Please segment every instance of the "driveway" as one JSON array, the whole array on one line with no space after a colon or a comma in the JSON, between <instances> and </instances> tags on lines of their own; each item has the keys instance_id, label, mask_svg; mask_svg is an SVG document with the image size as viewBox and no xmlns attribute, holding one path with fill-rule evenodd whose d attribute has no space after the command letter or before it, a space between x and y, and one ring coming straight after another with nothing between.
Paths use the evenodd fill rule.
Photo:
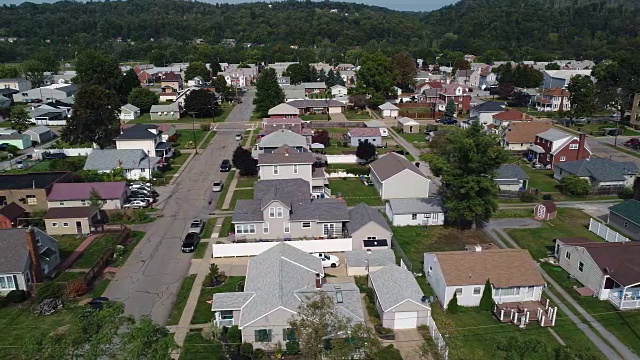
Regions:
<instances>
[{"instance_id":1,"label":"driveway","mask_svg":"<svg viewBox=\"0 0 640 360\"><path fill-rule=\"evenodd\" d=\"M333 113L329 114L332 121L341 122L347 122L348 120L344 114L342 113Z\"/></svg>"},{"instance_id":2,"label":"driveway","mask_svg":"<svg viewBox=\"0 0 640 360\"><path fill-rule=\"evenodd\" d=\"M233 131L225 131L217 134L212 143L190 162L175 183L167 187L169 195L163 199L162 216L150 225L147 233L134 250L125 265L121 267L105 292L105 296L124 303L126 313L137 317L148 315L155 321L162 324L166 322L182 280L188 273L192 255L181 253L179 246L184 235L184 229L193 218L206 218L213 211L219 194L211 192L211 186L214 180L226 178L218 170L220 162L225 158L230 158L237 145ZM225 121L234 124L239 129L243 129L251 115L255 93L252 88L244 97L243 103L236 106Z\"/></svg>"}]
</instances>

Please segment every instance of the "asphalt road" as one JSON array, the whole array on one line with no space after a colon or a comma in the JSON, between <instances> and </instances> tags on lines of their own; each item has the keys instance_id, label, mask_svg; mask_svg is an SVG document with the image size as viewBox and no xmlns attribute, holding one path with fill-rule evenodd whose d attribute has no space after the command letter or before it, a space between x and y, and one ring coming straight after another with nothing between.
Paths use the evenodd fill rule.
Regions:
<instances>
[{"instance_id":1,"label":"asphalt road","mask_svg":"<svg viewBox=\"0 0 640 360\"><path fill-rule=\"evenodd\" d=\"M181 283L188 273L192 255L181 253L180 246L188 224L193 218L206 218L215 208L218 194L211 191L212 183L216 180L227 177L219 172L219 165L223 159L230 159L238 143L234 137L236 130L244 129L248 124L243 124L250 118L253 106L252 101L256 92L252 90L243 96L243 103L236 106L226 120L225 127L228 131L220 131L209 146L193 158L176 182L167 189L170 194L162 200L162 216L150 225L145 237L139 243L125 264L118 272L103 295L124 304L126 313L138 317L149 315L154 321L164 324L167 320Z\"/></svg>"}]
</instances>

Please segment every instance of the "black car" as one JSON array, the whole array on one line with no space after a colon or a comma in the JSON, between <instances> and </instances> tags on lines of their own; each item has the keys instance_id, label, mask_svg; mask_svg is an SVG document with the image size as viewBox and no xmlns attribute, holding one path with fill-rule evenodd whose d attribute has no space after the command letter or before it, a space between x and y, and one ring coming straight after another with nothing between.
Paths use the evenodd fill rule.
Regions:
<instances>
[{"instance_id":1,"label":"black car","mask_svg":"<svg viewBox=\"0 0 640 360\"><path fill-rule=\"evenodd\" d=\"M195 233L188 233L185 237L185 239L183 240L181 249L183 253L187 253L194 252L198 245L200 241L200 235L199 235Z\"/></svg>"},{"instance_id":2,"label":"black car","mask_svg":"<svg viewBox=\"0 0 640 360\"><path fill-rule=\"evenodd\" d=\"M86 304L90 307L90 308L97 311L103 309L104 303L105 303L109 302L109 298L105 297L98 297L94 298Z\"/></svg>"},{"instance_id":3,"label":"black car","mask_svg":"<svg viewBox=\"0 0 640 360\"><path fill-rule=\"evenodd\" d=\"M224 159L221 164L220 167L220 171L223 172L228 172L230 171L232 167L231 165L231 161L227 159Z\"/></svg>"},{"instance_id":4,"label":"black car","mask_svg":"<svg viewBox=\"0 0 640 360\"><path fill-rule=\"evenodd\" d=\"M45 152L43 155L44 159L50 160L57 159L61 159L69 157L64 153L55 153Z\"/></svg>"}]
</instances>

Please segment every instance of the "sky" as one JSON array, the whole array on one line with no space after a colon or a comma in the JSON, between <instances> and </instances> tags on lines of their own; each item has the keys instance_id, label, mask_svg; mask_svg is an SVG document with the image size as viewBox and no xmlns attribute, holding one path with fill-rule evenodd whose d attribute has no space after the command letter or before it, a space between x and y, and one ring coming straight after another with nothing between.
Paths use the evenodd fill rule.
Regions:
<instances>
[{"instance_id":1,"label":"sky","mask_svg":"<svg viewBox=\"0 0 640 360\"><path fill-rule=\"evenodd\" d=\"M430 11L455 2L457 0L343 0L341 1L361 3L369 5L385 7L395 10L408 11ZM252 0L222 0L218 1L214 0L198 0L201 1L213 3L219 2L224 3L235 3L252 2ZM19 4L26 1L22 0L0 0L0 5L9 4ZM56 2L49 0L30 0L34 3L51 2Z\"/></svg>"}]
</instances>

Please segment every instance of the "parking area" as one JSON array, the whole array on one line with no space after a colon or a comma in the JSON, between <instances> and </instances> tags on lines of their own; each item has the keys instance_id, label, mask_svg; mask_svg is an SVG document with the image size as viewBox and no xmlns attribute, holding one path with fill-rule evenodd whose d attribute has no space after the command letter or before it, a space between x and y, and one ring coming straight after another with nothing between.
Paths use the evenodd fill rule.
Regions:
<instances>
[{"instance_id":1,"label":"parking area","mask_svg":"<svg viewBox=\"0 0 640 360\"><path fill-rule=\"evenodd\" d=\"M228 258L216 258L212 259L212 262L218 265L219 270L230 276L246 276L247 266L248 262L251 257L230 257ZM329 254L338 256L340 260L340 265L335 268L325 268L325 273L328 275L327 280L328 283L343 282L351 282L354 280L347 276L344 253L331 253ZM341 279L341 281L336 281L336 279Z\"/></svg>"}]
</instances>

